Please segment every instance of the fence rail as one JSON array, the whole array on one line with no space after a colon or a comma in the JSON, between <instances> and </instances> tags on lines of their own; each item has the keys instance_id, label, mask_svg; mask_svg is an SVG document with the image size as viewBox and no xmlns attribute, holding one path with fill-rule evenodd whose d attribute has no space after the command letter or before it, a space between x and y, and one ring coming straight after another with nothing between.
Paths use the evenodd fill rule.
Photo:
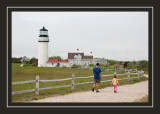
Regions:
<instances>
[{"instance_id":1,"label":"fence rail","mask_svg":"<svg viewBox=\"0 0 160 114\"><path fill-rule=\"evenodd\" d=\"M31 80L29 81L24 81L16 82L12 82L12 85L17 84L22 84L27 83L31 83L35 82L35 80Z\"/></svg>"},{"instance_id":2,"label":"fence rail","mask_svg":"<svg viewBox=\"0 0 160 114\"><path fill-rule=\"evenodd\" d=\"M104 68L105 70L112 71L118 71L131 72L138 72L138 70L136 69L131 69L119 68L111 69L113 68Z\"/></svg>"},{"instance_id":3,"label":"fence rail","mask_svg":"<svg viewBox=\"0 0 160 114\"><path fill-rule=\"evenodd\" d=\"M51 87L43 88L39 88L39 90L51 89L58 88L66 87L70 87L72 85L67 85L65 86L61 86Z\"/></svg>"},{"instance_id":4,"label":"fence rail","mask_svg":"<svg viewBox=\"0 0 160 114\"><path fill-rule=\"evenodd\" d=\"M39 90L52 89L56 88L69 87L74 90L74 86L86 84L91 84L95 82L90 82L78 83L74 84L76 83L74 83L75 79L81 79L85 78L83 79L88 78L92 78L95 76L81 77L75 77L73 73L72 75L72 78L59 79L51 80L39 80L39 76L37 75L35 80L26 81L16 82L12 82L12 85L19 84L32 83L36 83L36 87L35 89L25 90L12 92L12 95L25 93L30 92L31 92L35 91L38 96L39 94ZM71 80L71 85L58 86L54 87L39 88L39 82L52 82L61 81L65 81L67 80ZM137 73L132 73L130 72L122 74L116 74L119 76L124 75L128 75L128 77L127 78L117 79L120 80L124 80L128 79L129 82L130 80L131 79L139 78L137 79L141 80L139 79L144 77L144 71L140 70L142 71L137 71ZM102 75L102 77L112 76L115 74L111 74L109 75ZM136 75L139 77L133 77L131 78L130 76L131 74ZM101 81L102 83L104 82L108 82L113 80L104 80L106 81Z\"/></svg>"},{"instance_id":5,"label":"fence rail","mask_svg":"<svg viewBox=\"0 0 160 114\"><path fill-rule=\"evenodd\" d=\"M32 89L30 90L25 90L12 92L12 95L25 93L36 91L36 89Z\"/></svg>"},{"instance_id":6,"label":"fence rail","mask_svg":"<svg viewBox=\"0 0 160 114\"><path fill-rule=\"evenodd\" d=\"M71 80L73 78L65 78L67 79L62 79L50 80L39 80L39 82L49 82L62 81Z\"/></svg>"}]
</instances>

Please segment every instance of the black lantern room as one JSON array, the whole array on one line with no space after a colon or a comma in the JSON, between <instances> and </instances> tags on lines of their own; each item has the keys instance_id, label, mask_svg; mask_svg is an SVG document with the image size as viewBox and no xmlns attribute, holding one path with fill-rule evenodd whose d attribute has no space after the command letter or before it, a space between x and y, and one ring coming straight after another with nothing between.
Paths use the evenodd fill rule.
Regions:
<instances>
[{"instance_id":1,"label":"black lantern room","mask_svg":"<svg viewBox=\"0 0 160 114\"><path fill-rule=\"evenodd\" d=\"M40 29L40 33L39 37L48 37L48 31L49 30L45 29L44 25L42 29Z\"/></svg>"}]
</instances>

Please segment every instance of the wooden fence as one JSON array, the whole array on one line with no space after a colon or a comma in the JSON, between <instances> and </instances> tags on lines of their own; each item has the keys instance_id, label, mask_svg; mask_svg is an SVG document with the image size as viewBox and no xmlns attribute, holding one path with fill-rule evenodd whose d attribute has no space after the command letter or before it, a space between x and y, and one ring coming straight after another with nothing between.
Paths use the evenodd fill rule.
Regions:
<instances>
[{"instance_id":1,"label":"wooden fence","mask_svg":"<svg viewBox=\"0 0 160 114\"><path fill-rule=\"evenodd\" d=\"M112 69L110 68L104 68L105 70L112 71L116 71L114 72L118 71L131 72L138 72L138 70L136 69L131 69L119 68Z\"/></svg>"},{"instance_id":2,"label":"wooden fence","mask_svg":"<svg viewBox=\"0 0 160 114\"><path fill-rule=\"evenodd\" d=\"M37 75L35 80L26 81L16 82L12 82L12 85L18 84L31 83L36 83L36 87L35 89L25 90L12 92L12 95L25 93L30 92L31 92L35 91L38 96L39 94L39 90L52 89L56 88L69 87L74 90L74 86L86 84L90 84L95 82L91 82L77 83L75 85L74 81L75 83L75 79L93 78L95 76L81 77L75 77L74 73L73 75L72 73L72 78L59 79L51 80L39 80L39 76ZM40 88L39 87L39 82L54 82L61 81L65 81L67 80L71 80L71 85L58 86L54 87ZM128 75L128 77L127 78L117 79L119 80L123 80L128 79L129 82L130 80L130 79L139 78L137 79L141 80L139 79L144 77L144 71L140 70L142 71L138 71L137 73L132 73L130 72L122 74L116 74L119 76L124 75ZM102 77L111 76L115 75L113 74L109 74L111 75L102 75ZM136 75L137 75L137 77L133 77L131 78L130 76L131 74ZM101 81L102 83L104 82L108 82L113 80L104 80L106 81Z\"/></svg>"}]
</instances>

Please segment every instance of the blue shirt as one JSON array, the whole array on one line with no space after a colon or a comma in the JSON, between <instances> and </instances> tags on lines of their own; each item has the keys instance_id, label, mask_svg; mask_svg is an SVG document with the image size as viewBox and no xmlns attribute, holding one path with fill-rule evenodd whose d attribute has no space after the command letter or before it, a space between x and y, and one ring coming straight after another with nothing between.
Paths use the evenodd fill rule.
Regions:
<instances>
[{"instance_id":1,"label":"blue shirt","mask_svg":"<svg viewBox=\"0 0 160 114\"><path fill-rule=\"evenodd\" d=\"M100 73L102 72L100 68L101 67L94 67L93 70L94 75L94 79L100 79Z\"/></svg>"}]
</instances>

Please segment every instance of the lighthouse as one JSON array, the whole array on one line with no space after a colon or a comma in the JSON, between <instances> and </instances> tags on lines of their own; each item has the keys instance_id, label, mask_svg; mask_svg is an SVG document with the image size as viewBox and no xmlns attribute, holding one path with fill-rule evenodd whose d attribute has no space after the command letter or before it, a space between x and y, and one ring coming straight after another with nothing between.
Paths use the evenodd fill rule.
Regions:
<instances>
[{"instance_id":1,"label":"lighthouse","mask_svg":"<svg viewBox=\"0 0 160 114\"><path fill-rule=\"evenodd\" d=\"M46 63L48 60L48 45L49 39L48 32L47 28L46 30L44 26L41 30L40 28L40 32L38 42L38 67L46 67Z\"/></svg>"}]
</instances>

